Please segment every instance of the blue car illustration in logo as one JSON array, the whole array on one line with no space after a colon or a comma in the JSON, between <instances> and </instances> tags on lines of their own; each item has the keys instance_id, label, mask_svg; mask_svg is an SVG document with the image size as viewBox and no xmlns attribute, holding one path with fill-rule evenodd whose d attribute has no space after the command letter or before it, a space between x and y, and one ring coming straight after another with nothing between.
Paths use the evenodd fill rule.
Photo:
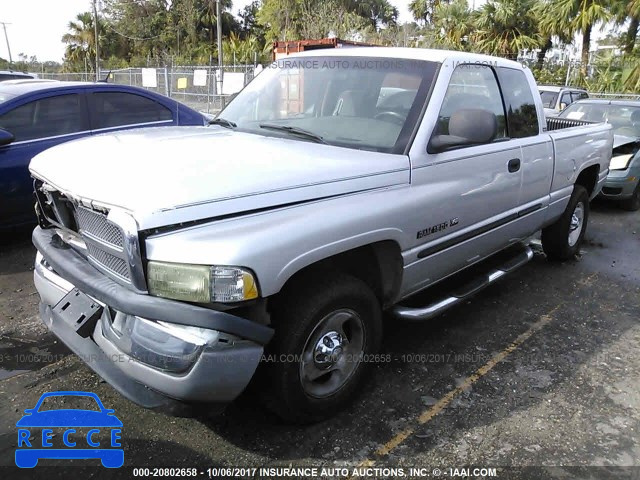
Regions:
<instances>
[{"instance_id":1,"label":"blue car illustration in logo","mask_svg":"<svg viewBox=\"0 0 640 480\"><path fill-rule=\"evenodd\" d=\"M15 463L20 468L34 468L40 458L59 459L88 459L99 458L103 466L109 468L118 468L124 464L124 452L120 445L122 423L114 414L114 410L105 408L97 395L91 392L71 391L60 391L43 394L33 409L25 409L25 415L17 422L18 432L18 447L15 452ZM92 410L73 408L43 409L42 404L49 397L87 397L94 400L100 410ZM52 441L54 435L53 428L64 429L61 438L65 448L54 448ZM109 430L109 445L104 445L102 430ZM35 435L29 428L42 428L41 435ZM86 429L91 428L85 434L78 432L78 428ZM101 440L96 439L100 434ZM55 436L60 437L59 433Z\"/></svg>"}]
</instances>

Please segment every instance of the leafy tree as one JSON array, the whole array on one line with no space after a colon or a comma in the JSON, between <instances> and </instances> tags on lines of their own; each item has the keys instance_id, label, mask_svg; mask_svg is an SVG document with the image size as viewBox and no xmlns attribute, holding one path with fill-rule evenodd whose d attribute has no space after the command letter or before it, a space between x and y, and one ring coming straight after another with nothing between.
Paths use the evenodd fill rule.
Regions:
<instances>
[{"instance_id":1,"label":"leafy tree","mask_svg":"<svg viewBox=\"0 0 640 480\"><path fill-rule=\"evenodd\" d=\"M265 37L268 42L272 42L278 40L293 40L299 38L299 19L301 15L302 8L302 4L301 0L263 0L262 5L257 14L257 21L266 31Z\"/></svg>"},{"instance_id":2,"label":"leafy tree","mask_svg":"<svg viewBox=\"0 0 640 480\"><path fill-rule=\"evenodd\" d=\"M556 16L554 11L550 7L550 0L538 0L533 5L532 12L537 24L540 37L540 50L537 57L537 67L540 71L543 67L545 58L547 51L551 49L553 45L553 37L557 38L562 45L571 44L573 35L569 33L566 27L566 19Z\"/></svg>"},{"instance_id":3,"label":"leafy tree","mask_svg":"<svg viewBox=\"0 0 640 480\"><path fill-rule=\"evenodd\" d=\"M610 4L611 12L616 23L620 26L624 25L629 20L629 25L621 43L626 54L632 53L635 47L637 37L640 26L640 0L620 1L612 0Z\"/></svg>"},{"instance_id":4,"label":"leafy tree","mask_svg":"<svg viewBox=\"0 0 640 480\"><path fill-rule=\"evenodd\" d=\"M362 21L366 21L372 29L376 30L382 27L390 27L397 24L398 10L387 0L263 0L262 5L257 14L258 23L266 30L265 37L267 41L307 39L326 37L326 32L332 31L337 35L347 35L356 28L366 35L366 26ZM346 22L341 26L340 21Z\"/></svg>"},{"instance_id":5,"label":"leafy tree","mask_svg":"<svg viewBox=\"0 0 640 480\"><path fill-rule=\"evenodd\" d=\"M416 21L424 23L432 23L436 14L436 10L440 5L449 3L449 0L412 0L409 5L409 9Z\"/></svg>"},{"instance_id":6,"label":"leafy tree","mask_svg":"<svg viewBox=\"0 0 640 480\"><path fill-rule=\"evenodd\" d=\"M65 64L68 70L77 70L94 71L96 51L95 44L95 36L93 16L90 12L85 12L77 15L75 20L69 22L68 27L70 32L63 35L61 41L67 44L65 52Z\"/></svg>"},{"instance_id":7,"label":"leafy tree","mask_svg":"<svg viewBox=\"0 0 640 480\"><path fill-rule=\"evenodd\" d=\"M167 62L172 59L182 62L196 61L206 63L216 54L216 32L217 28L216 5L214 0L103 0L102 15L106 33L111 35L115 43L120 42L124 47L125 52L123 56L134 63ZM222 0L221 7L222 12L221 19L223 35L227 38L232 32L239 33L241 29L240 24L229 11L232 6L232 0Z\"/></svg>"},{"instance_id":8,"label":"leafy tree","mask_svg":"<svg viewBox=\"0 0 640 480\"><path fill-rule=\"evenodd\" d=\"M231 33L228 39L224 40L223 49L224 56L223 59L226 66L234 63L241 64L251 64L255 62L262 63L268 62L270 59L271 45L266 46L256 36L250 36L243 39L235 33Z\"/></svg>"},{"instance_id":9,"label":"leafy tree","mask_svg":"<svg viewBox=\"0 0 640 480\"><path fill-rule=\"evenodd\" d=\"M502 56L514 59L520 50L537 48L540 43L540 35L537 28L535 17L532 12L533 0L488 0L476 14L474 23L475 29L473 40L476 47L481 51L485 53Z\"/></svg>"},{"instance_id":10,"label":"leafy tree","mask_svg":"<svg viewBox=\"0 0 640 480\"><path fill-rule=\"evenodd\" d=\"M396 25L399 14L398 10L387 0L342 0L346 9L359 15L371 22L371 26L375 29L385 26L391 26Z\"/></svg>"},{"instance_id":11,"label":"leafy tree","mask_svg":"<svg viewBox=\"0 0 640 480\"><path fill-rule=\"evenodd\" d=\"M612 15L608 8L609 3L608 0L547 0L548 15L546 21L548 21L554 16L561 21L564 30L567 34L572 36L577 33L582 34L581 71L581 76L586 77L589 58L589 51L593 27L600 22L607 22L612 19Z\"/></svg>"},{"instance_id":12,"label":"leafy tree","mask_svg":"<svg viewBox=\"0 0 640 480\"><path fill-rule=\"evenodd\" d=\"M301 24L300 32L301 38L325 38L331 35L341 38L351 39L359 32L363 32L367 31L370 25L368 20L352 11L348 10L345 5L338 0L327 0L320 2L313 0L302 0L301 7Z\"/></svg>"},{"instance_id":13,"label":"leafy tree","mask_svg":"<svg viewBox=\"0 0 640 480\"><path fill-rule=\"evenodd\" d=\"M253 0L253 2L245 6L244 9L238 12L240 31L240 36L243 38L250 36L254 36L261 40L264 44L265 31L263 26L258 21L257 15L260 8L261 2L260 0Z\"/></svg>"},{"instance_id":14,"label":"leafy tree","mask_svg":"<svg viewBox=\"0 0 640 480\"><path fill-rule=\"evenodd\" d=\"M456 50L467 50L469 47L469 39L474 29L474 19L468 4L467 0L454 0L450 3L440 2L436 7L432 15L434 25L435 43L439 47Z\"/></svg>"}]
</instances>

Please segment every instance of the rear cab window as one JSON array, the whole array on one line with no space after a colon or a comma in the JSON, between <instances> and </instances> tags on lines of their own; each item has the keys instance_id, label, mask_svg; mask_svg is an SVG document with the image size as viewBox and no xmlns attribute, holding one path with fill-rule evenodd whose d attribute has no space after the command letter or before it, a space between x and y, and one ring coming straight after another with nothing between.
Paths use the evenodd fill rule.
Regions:
<instances>
[{"instance_id":1,"label":"rear cab window","mask_svg":"<svg viewBox=\"0 0 640 480\"><path fill-rule=\"evenodd\" d=\"M537 135L539 132L539 125L536 107L529 83L524 72L513 68L499 67L498 72L504 98L505 105L507 113L507 122L508 136L511 138L520 138Z\"/></svg>"}]
</instances>

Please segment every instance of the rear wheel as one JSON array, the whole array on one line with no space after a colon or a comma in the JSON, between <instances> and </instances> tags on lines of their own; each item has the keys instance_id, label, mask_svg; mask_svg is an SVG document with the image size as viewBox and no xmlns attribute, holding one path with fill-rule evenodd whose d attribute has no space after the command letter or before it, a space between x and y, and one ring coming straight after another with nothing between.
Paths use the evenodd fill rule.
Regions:
<instances>
[{"instance_id":1,"label":"rear wheel","mask_svg":"<svg viewBox=\"0 0 640 480\"><path fill-rule=\"evenodd\" d=\"M626 210L631 211L636 211L640 209L640 181L634 191L633 196L620 202L621 207Z\"/></svg>"},{"instance_id":2,"label":"rear wheel","mask_svg":"<svg viewBox=\"0 0 640 480\"><path fill-rule=\"evenodd\" d=\"M572 195L565 211L561 217L553 224L547 227L542 230L542 245L545 253L549 259L563 261L573 258L578 252L585 235L589 214L589 196L587 191L582 185L575 185Z\"/></svg>"},{"instance_id":3,"label":"rear wheel","mask_svg":"<svg viewBox=\"0 0 640 480\"><path fill-rule=\"evenodd\" d=\"M315 279L309 275L296 281L295 285L282 292L272 312L273 321L276 333L268 350L268 362L265 366L268 395L268 406L287 422L306 423L319 421L333 415L348 404L358 391L371 366L367 357L377 351L381 336L381 309L377 298L366 284L357 278L339 273L334 273Z\"/></svg>"}]
</instances>

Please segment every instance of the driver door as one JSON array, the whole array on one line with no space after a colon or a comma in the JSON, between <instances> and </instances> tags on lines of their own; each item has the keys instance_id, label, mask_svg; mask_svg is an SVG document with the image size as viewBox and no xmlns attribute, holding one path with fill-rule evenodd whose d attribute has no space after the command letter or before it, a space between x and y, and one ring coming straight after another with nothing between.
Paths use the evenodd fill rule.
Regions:
<instances>
[{"instance_id":1,"label":"driver door","mask_svg":"<svg viewBox=\"0 0 640 480\"><path fill-rule=\"evenodd\" d=\"M412 184L416 197L416 208L411 214L411 229L413 247L409 256L410 265L405 272L405 288L410 291L417 291L449 274L472 264L515 241L517 211L522 179L520 142L508 139L504 104L495 70L491 65L463 64L457 66L451 73L432 134L448 134L448 122L454 112L466 109L484 109L495 114L498 126L497 136L491 143L457 148L438 153L420 152L416 155L411 154L412 168ZM433 96L431 102L438 102Z\"/></svg>"}]
</instances>

